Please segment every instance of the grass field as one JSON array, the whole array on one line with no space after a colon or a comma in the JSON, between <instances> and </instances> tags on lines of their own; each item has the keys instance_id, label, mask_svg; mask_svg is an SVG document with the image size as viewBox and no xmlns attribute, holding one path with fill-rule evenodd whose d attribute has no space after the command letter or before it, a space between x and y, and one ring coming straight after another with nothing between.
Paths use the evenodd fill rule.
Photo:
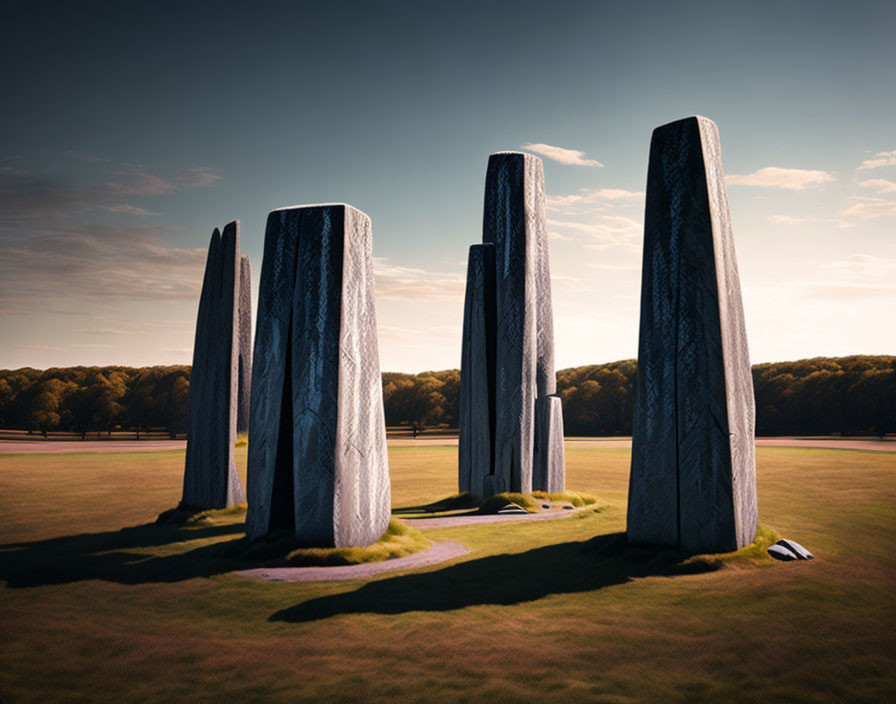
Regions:
<instances>
[{"instance_id":1,"label":"grass field","mask_svg":"<svg viewBox=\"0 0 896 704\"><path fill-rule=\"evenodd\" d=\"M696 574L679 574L674 553L625 553L623 537L629 450L578 443L567 445L568 487L597 496L601 509L550 522L427 530L427 538L459 540L472 551L461 559L414 573L390 573L367 582L285 584L254 581L230 573L234 565L216 557L216 543L239 539L241 525L222 521L192 530L144 525L178 502L184 453L0 455L0 580L0 698L5 702L193 702L270 700L288 702L505 702L528 701L793 702L896 701L896 543L896 455L854 451L777 448L758 448L760 523L809 547L816 561L781 564L765 558ZM456 447L392 447L390 451L394 507L425 504L456 492Z\"/></svg>"}]
</instances>

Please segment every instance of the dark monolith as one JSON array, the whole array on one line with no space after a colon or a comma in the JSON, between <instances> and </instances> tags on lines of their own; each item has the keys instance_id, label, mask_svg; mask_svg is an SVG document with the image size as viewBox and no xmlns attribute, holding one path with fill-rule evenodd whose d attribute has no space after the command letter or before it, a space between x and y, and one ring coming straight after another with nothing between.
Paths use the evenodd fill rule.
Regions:
<instances>
[{"instance_id":1,"label":"dark monolith","mask_svg":"<svg viewBox=\"0 0 896 704\"><path fill-rule=\"evenodd\" d=\"M239 377L240 261L239 221L233 221L226 226L222 235L216 227L211 238L198 311L190 385L189 421L182 500L182 506L198 508L224 508L245 502L244 496L233 458L233 449L236 438Z\"/></svg>"},{"instance_id":2,"label":"dark monolith","mask_svg":"<svg viewBox=\"0 0 896 704\"><path fill-rule=\"evenodd\" d=\"M704 117L693 117L656 128L651 143L646 200L639 351L628 511L628 538L633 541L671 545L693 552L734 551L754 541L757 525L754 445L754 400L741 294L716 124Z\"/></svg>"},{"instance_id":3,"label":"dark monolith","mask_svg":"<svg viewBox=\"0 0 896 704\"><path fill-rule=\"evenodd\" d=\"M478 498L504 491L497 483L494 474L493 440L495 429L495 347L496 337L495 248L493 244L472 245L469 252L462 342L459 445L459 490Z\"/></svg>"},{"instance_id":4,"label":"dark monolith","mask_svg":"<svg viewBox=\"0 0 896 704\"><path fill-rule=\"evenodd\" d=\"M371 228L369 217L344 203L286 208L270 212L266 229L253 362L248 469L248 496L247 535L254 539L280 529L293 533L300 544L339 547L373 544L384 533L390 517L390 492L374 298Z\"/></svg>"}]
</instances>

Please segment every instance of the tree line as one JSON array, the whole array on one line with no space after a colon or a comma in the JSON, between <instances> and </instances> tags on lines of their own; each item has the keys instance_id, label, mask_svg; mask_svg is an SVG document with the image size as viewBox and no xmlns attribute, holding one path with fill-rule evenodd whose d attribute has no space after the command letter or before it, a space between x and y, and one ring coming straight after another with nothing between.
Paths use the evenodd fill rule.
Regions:
<instances>
[{"instance_id":1,"label":"tree line","mask_svg":"<svg viewBox=\"0 0 896 704\"><path fill-rule=\"evenodd\" d=\"M136 368L118 366L4 370L0 372L0 426L46 433L55 429L85 434L96 431L165 429L172 437L187 432L190 366L175 366ZM754 365L753 374L757 416L756 430L758 435L858 434L896 432L896 356L851 356ZM637 361L624 361L565 369L557 372L558 392L562 399L566 435L601 436L631 435ZM387 426L407 425L416 430L438 427L458 427L460 376L458 369L415 374L383 373L384 410Z\"/></svg>"}]
</instances>

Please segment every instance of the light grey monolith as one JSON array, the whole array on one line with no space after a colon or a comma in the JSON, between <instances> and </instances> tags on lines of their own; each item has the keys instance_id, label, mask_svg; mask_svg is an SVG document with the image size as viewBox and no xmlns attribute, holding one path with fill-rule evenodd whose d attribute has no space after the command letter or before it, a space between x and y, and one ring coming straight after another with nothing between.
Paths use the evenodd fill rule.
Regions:
<instances>
[{"instance_id":1,"label":"light grey monolith","mask_svg":"<svg viewBox=\"0 0 896 704\"><path fill-rule=\"evenodd\" d=\"M277 530L287 530L302 544L339 547L367 545L376 541L386 530L390 515L390 490L376 324L370 219L363 212L344 204L289 207L273 211L268 217L260 282L253 365L247 488L249 502L246 529L251 540Z\"/></svg>"},{"instance_id":2,"label":"light grey monolith","mask_svg":"<svg viewBox=\"0 0 896 704\"><path fill-rule=\"evenodd\" d=\"M233 458L233 449L236 438L238 397L240 389L239 368L239 327L241 314L252 315L240 309L241 295L239 221L234 221L225 226L222 235L216 227L211 238L198 310L190 385L188 432L181 506L196 508L226 508L244 502L245 498Z\"/></svg>"},{"instance_id":3,"label":"light grey monolith","mask_svg":"<svg viewBox=\"0 0 896 704\"><path fill-rule=\"evenodd\" d=\"M546 224L543 165L540 158L520 152L501 152L490 155L486 177L482 241L494 247L495 316L481 323L475 319L481 312L471 301L477 300L479 283L468 281L462 360L462 389L469 389L460 409L460 437L459 484L478 498L502 491L530 493L534 489L547 489L540 476L533 484L536 398L556 393L551 292ZM491 445L487 469L484 465L486 453L477 449L486 431L479 420L489 413ZM489 361L488 396L478 381L484 374L476 361L493 356L494 362ZM477 333L478 327L494 331L494 352L479 349L487 337ZM472 249L468 277L476 275ZM485 477L481 486L478 476Z\"/></svg>"},{"instance_id":4,"label":"light grey monolith","mask_svg":"<svg viewBox=\"0 0 896 704\"><path fill-rule=\"evenodd\" d=\"M252 357L251 319L251 272L249 255L243 254L240 260L239 317L238 393L237 414L237 434L247 433L249 424Z\"/></svg>"},{"instance_id":5,"label":"light grey monolith","mask_svg":"<svg viewBox=\"0 0 896 704\"><path fill-rule=\"evenodd\" d=\"M628 510L628 540L669 545L696 552L733 551L754 541L757 525L757 512L754 444L754 396L738 274L717 127L705 117L691 117L655 129L651 143L646 199L639 350Z\"/></svg>"},{"instance_id":6,"label":"light grey monolith","mask_svg":"<svg viewBox=\"0 0 896 704\"><path fill-rule=\"evenodd\" d=\"M553 395L536 398L533 480L533 486L550 493L565 491L565 459L562 405L560 397Z\"/></svg>"}]
</instances>

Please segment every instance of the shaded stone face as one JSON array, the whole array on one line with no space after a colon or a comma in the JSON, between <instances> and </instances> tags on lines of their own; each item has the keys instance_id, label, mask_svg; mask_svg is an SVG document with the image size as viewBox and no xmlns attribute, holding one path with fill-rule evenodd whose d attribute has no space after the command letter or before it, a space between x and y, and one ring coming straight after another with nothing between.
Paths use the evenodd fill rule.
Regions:
<instances>
[{"instance_id":1,"label":"shaded stone face","mask_svg":"<svg viewBox=\"0 0 896 704\"><path fill-rule=\"evenodd\" d=\"M724 551L738 549L754 540L757 520L754 448L754 400L740 289L716 125L703 117L685 119L656 129L652 138L648 177L643 260L639 352L628 512L628 537L634 541L674 545L688 551Z\"/></svg>"},{"instance_id":2,"label":"shaded stone face","mask_svg":"<svg viewBox=\"0 0 896 704\"><path fill-rule=\"evenodd\" d=\"M563 492L565 488L565 458L562 402L559 396L554 395L536 398L533 480L533 488L549 492Z\"/></svg>"},{"instance_id":3,"label":"shaded stone face","mask_svg":"<svg viewBox=\"0 0 896 704\"><path fill-rule=\"evenodd\" d=\"M216 227L211 238L198 311L191 378L189 420L182 503L187 506L203 508L223 508L243 503L245 499L233 458L233 446L236 439L238 397L240 389L239 366L239 336L240 316L252 314L240 309L241 295L239 223L235 221L226 225L222 236Z\"/></svg>"},{"instance_id":4,"label":"shaded stone face","mask_svg":"<svg viewBox=\"0 0 896 704\"><path fill-rule=\"evenodd\" d=\"M248 432L250 401L252 347L251 330L251 273L249 256L244 254L240 260L239 316L238 365L237 434Z\"/></svg>"},{"instance_id":5,"label":"shaded stone face","mask_svg":"<svg viewBox=\"0 0 896 704\"><path fill-rule=\"evenodd\" d=\"M376 541L386 529L391 508L373 289L370 220L364 213L343 204L280 209L269 214L259 293L259 307L254 355L248 472L249 507L246 533L253 539L279 528L293 532L299 542L310 545L337 546L366 545Z\"/></svg>"},{"instance_id":6,"label":"shaded stone face","mask_svg":"<svg viewBox=\"0 0 896 704\"><path fill-rule=\"evenodd\" d=\"M487 266L493 266L493 272L480 271L485 264L483 250L471 249L468 276L463 345L459 485L478 497L502 491L530 492L543 487L533 484L535 399L556 392L551 293L545 213L543 165L538 157L518 152L502 152L490 155L486 178L482 241L494 249ZM494 312L479 301L490 300L485 292L494 282ZM487 437L490 442L489 453L481 447Z\"/></svg>"},{"instance_id":7,"label":"shaded stone face","mask_svg":"<svg viewBox=\"0 0 896 704\"><path fill-rule=\"evenodd\" d=\"M494 477L495 390L496 301L495 282L495 249L493 244L472 245L469 252L466 289L461 368L459 448L459 491L469 491L476 499L505 490L494 490L497 481ZM487 490L485 485L486 477L492 477Z\"/></svg>"}]
</instances>

